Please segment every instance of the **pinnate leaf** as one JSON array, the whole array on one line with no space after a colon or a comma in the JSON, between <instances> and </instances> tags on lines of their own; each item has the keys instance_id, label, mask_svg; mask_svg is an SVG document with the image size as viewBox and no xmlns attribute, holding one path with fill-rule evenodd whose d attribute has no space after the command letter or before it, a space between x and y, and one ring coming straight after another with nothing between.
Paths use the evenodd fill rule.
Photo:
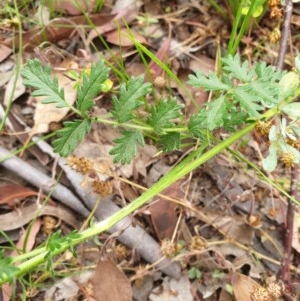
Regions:
<instances>
[{"instance_id":1,"label":"pinnate leaf","mask_svg":"<svg viewBox=\"0 0 300 301\"><path fill-rule=\"evenodd\" d=\"M197 115L192 115L188 123L188 130L191 136L199 138L203 136L203 133L206 128L206 123L207 111L202 109L202 110L199 111Z\"/></svg>"},{"instance_id":2,"label":"pinnate leaf","mask_svg":"<svg viewBox=\"0 0 300 301\"><path fill-rule=\"evenodd\" d=\"M207 129L212 130L219 126L223 125L223 117L227 115L225 98L224 96L221 96L209 103L209 106L207 114Z\"/></svg>"},{"instance_id":3,"label":"pinnate leaf","mask_svg":"<svg viewBox=\"0 0 300 301\"><path fill-rule=\"evenodd\" d=\"M141 131L124 131L120 133L124 136L113 140L113 142L117 144L110 152L110 154L115 156L114 157L113 162L116 163L120 162L123 164L129 164L134 157L136 156L137 152L137 146L138 144L142 146L144 146L144 139L143 135Z\"/></svg>"},{"instance_id":4,"label":"pinnate leaf","mask_svg":"<svg viewBox=\"0 0 300 301\"><path fill-rule=\"evenodd\" d=\"M180 109L184 106L176 103L178 102L174 98L170 100L165 99L163 100L159 103L151 108L151 114L148 121L149 121L149 125L153 127L155 131L159 134L163 133L163 129L169 127L173 127L174 125L171 120L175 119L181 116L182 114Z\"/></svg>"},{"instance_id":5,"label":"pinnate leaf","mask_svg":"<svg viewBox=\"0 0 300 301\"><path fill-rule=\"evenodd\" d=\"M284 72L276 70L274 66L266 66L268 65L264 62L256 62L253 69L254 69L257 76L257 77L265 82L274 82L280 80L284 74Z\"/></svg>"},{"instance_id":6,"label":"pinnate leaf","mask_svg":"<svg viewBox=\"0 0 300 301\"><path fill-rule=\"evenodd\" d=\"M123 83L120 86L120 95L118 99L115 95L112 98L112 102L115 109L110 113L116 118L119 123L123 123L130 120L134 118L133 110L137 109L137 108L143 104L143 103L140 99L146 95L151 89L151 84L147 83L144 83L144 79L142 75L137 78L131 77L127 84Z\"/></svg>"},{"instance_id":7,"label":"pinnate leaf","mask_svg":"<svg viewBox=\"0 0 300 301\"><path fill-rule=\"evenodd\" d=\"M170 152L176 149L180 149L180 133L176 132L170 132L166 134L161 136L159 141L162 145L164 151Z\"/></svg>"},{"instance_id":8,"label":"pinnate leaf","mask_svg":"<svg viewBox=\"0 0 300 301\"><path fill-rule=\"evenodd\" d=\"M75 150L76 146L81 142L82 142L85 136L91 129L91 124L90 120L85 119L83 120L65 121L62 129L57 132L58 137L53 143L54 147L54 151L58 153L63 157L65 157Z\"/></svg>"},{"instance_id":9,"label":"pinnate leaf","mask_svg":"<svg viewBox=\"0 0 300 301\"><path fill-rule=\"evenodd\" d=\"M58 108L68 107L69 106L64 97L64 90L59 88L58 81L57 77L51 77L51 69L50 65L43 67L38 59L28 60L27 64L21 72L21 74L24 80L24 85L29 86L35 89L32 93L33 96L44 96L43 103L47 104L50 103L55 103Z\"/></svg>"},{"instance_id":10,"label":"pinnate leaf","mask_svg":"<svg viewBox=\"0 0 300 301\"><path fill-rule=\"evenodd\" d=\"M201 71L196 71L195 74L197 75L189 75L189 80L186 82L194 87L200 87L210 91L218 91L216 90L222 91L226 91L231 88L230 87L230 86L222 82L214 73L210 72L207 78Z\"/></svg>"},{"instance_id":11,"label":"pinnate leaf","mask_svg":"<svg viewBox=\"0 0 300 301\"><path fill-rule=\"evenodd\" d=\"M248 84L245 88L247 87L247 89L251 94L256 96L257 100L260 100L264 105L268 107L272 107L275 103L278 103L280 99L279 100L278 93L279 93L278 88L278 84L269 82L270 83L266 83L263 79L259 79L257 80L252 82Z\"/></svg>"},{"instance_id":12,"label":"pinnate leaf","mask_svg":"<svg viewBox=\"0 0 300 301\"><path fill-rule=\"evenodd\" d=\"M247 112L250 117L260 118L260 113L258 112L264 109L264 107L257 103L260 99L259 98L248 91L248 87L242 86L240 86L234 89L234 98L239 101L241 107Z\"/></svg>"},{"instance_id":13,"label":"pinnate leaf","mask_svg":"<svg viewBox=\"0 0 300 301\"><path fill-rule=\"evenodd\" d=\"M250 82L254 76L255 75L254 71L250 70L248 61L244 61L241 65L240 56L238 55L233 56L229 55L225 58L221 59L224 65L223 68L224 70L228 71L231 76L244 82Z\"/></svg>"},{"instance_id":14,"label":"pinnate leaf","mask_svg":"<svg viewBox=\"0 0 300 301\"><path fill-rule=\"evenodd\" d=\"M103 83L107 80L108 76L109 68L105 67L103 61L100 61L97 65L93 65L89 74L87 72L83 73L83 81L82 85L78 89L78 97L76 103L76 108L84 115L91 109L94 104L94 98L98 93L102 91Z\"/></svg>"}]
</instances>

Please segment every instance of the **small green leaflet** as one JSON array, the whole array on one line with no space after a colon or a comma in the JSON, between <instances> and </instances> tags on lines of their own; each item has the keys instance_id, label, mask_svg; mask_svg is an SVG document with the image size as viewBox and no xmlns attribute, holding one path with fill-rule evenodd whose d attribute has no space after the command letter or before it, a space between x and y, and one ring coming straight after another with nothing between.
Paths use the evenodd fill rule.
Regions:
<instances>
[{"instance_id":1,"label":"small green leaflet","mask_svg":"<svg viewBox=\"0 0 300 301\"><path fill-rule=\"evenodd\" d=\"M281 111L285 113L290 116L297 118L300 118L300 104L299 102L296 102L292 103L286 104L280 107L280 111Z\"/></svg>"},{"instance_id":2,"label":"small green leaflet","mask_svg":"<svg viewBox=\"0 0 300 301\"><path fill-rule=\"evenodd\" d=\"M102 85L108 77L109 68L105 67L103 61L101 61L96 65L92 65L90 73L91 74L83 73L83 81L82 85L78 87L78 94L76 102L76 108L84 115L93 107L94 103L94 97L101 92L103 85Z\"/></svg>"},{"instance_id":3,"label":"small green leaflet","mask_svg":"<svg viewBox=\"0 0 300 301\"><path fill-rule=\"evenodd\" d=\"M118 99L114 94L112 97L112 101L114 108L111 112L113 117L116 118L119 123L123 123L130 120L134 118L133 110L137 109L140 106L144 104L140 99L150 92L151 88L151 83L144 83L144 76L140 76L137 78L131 77L127 84L123 83L120 86L120 96Z\"/></svg>"},{"instance_id":4,"label":"small green leaflet","mask_svg":"<svg viewBox=\"0 0 300 301\"><path fill-rule=\"evenodd\" d=\"M247 88L247 92L253 94L251 95L256 96L257 100L260 100L265 106L270 107L279 102L280 100L278 96L279 91L278 90L278 84L276 83L267 83L262 79L258 79L244 86L245 91Z\"/></svg>"},{"instance_id":5,"label":"small green leaflet","mask_svg":"<svg viewBox=\"0 0 300 301\"><path fill-rule=\"evenodd\" d=\"M43 67L38 59L34 59L28 61L26 66L21 70L21 74L24 79L24 85L29 86L35 88L35 91L31 92L33 96L44 96L43 103L47 104L50 103L56 103L56 107L59 108L67 107L69 106L64 97L64 90L59 88L58 81L57 77L51 78L51 68L48 64L46 67Z\"/></svg>"},{"instance_id":6,"label":"small green leaflet","mask_svg":"<svg viewBox=\"0 0 300 301\"><path fill-rule=\"evenodd\" d=\"M211 102L209 103L208 108L209 106L207 113L207 127L209 130L213 130L217 127L221 126L223 123L223 117L227 115L225 98L222 94L221 96L215 99Z\"/></svg>"},{"instance_id":7,"label":"small green leaflet","mask_svg":"<svg viewBox=\"0 0 300 301\"><path fill-rule=\"evenodd\" d=\"M117 144L109 153L109 154L114 155L114 157L113 162L116 163L129 164L134 157L136 156L137 152L137 146L138 144L142 146L144 146L144 139L143 135L141 131L122 131L121 133L123 136L119 138L113 140L113 142Z\"/></svg>"},{"instance_id":8,"label":"small green leaflet","mask_svg":"<svg viewBox=\"0 0 300 301\"><path fill-rule=\"evenodd\" d=\"M210 72L207 78L201 71L196 71L195 74L197 75L189 75L189 79L187 82L188 84L193 86L194 87L200 87L206 89L204 90L215 91L217 90L222 91L226 91L230 89L231 87L221 81L214 73Z\"/></svg>"},{"instance_id":9,"label":"small green leaflet","mask_svg":"<svg viewBox=\"0 0 300 301\"><path fill-rule=\"evenodd\" d=\"M250 82L254 76L254 71L250 70L248 61L244 61L241 65L241 63L239 55L235 55L233 58L232 55L228 55L228 57L220 59L224 63L223 69L227 71L228 71L231 76L244 82Z\"/></svg>"},{"instance_id":10,"label":"small green leaflet","mask_svg":"<svg viewBox=\"0 0 300 301\"><path fill-rule=\"evenodd\" d=\"M198 113L197 115L192 115L188 123L188 129L191 136L198 138L202 138L205 134L206 128L207 112L205 109L201 109Z\"/></svg>"},{"instance_id":11,"label":"small green leaflet","mask_svg":"<svg viewBox=\"0 0 300 301\"><path fill-rule=\"evenodd\" d=\"M73 152L79 143L82 142L86 134L90 131L91 127L91 121L86 119L82 120L66 121L63 123L64 127L61 130L57 131L58 138L53 142L54 151L58 153L63 157L67 156L72 152Z\"/></svg>"},{"instance_id":12,"label":"small green leaflet","mask_svg":"<svg viewBox=\"0 0 300 301\"><path fill-rule=\"evenodd\" d=\"M256 62L254 65L253 69L254 69L256 74L258 78L269 84L271 82L275 82L281 79L284 74L284 72L276 70L274 66L266 66L268 65L264 62Z\"/></svg>"},{"instance_id":13,"label":"small green leaflet","mask_svg":"<svg viewBox=\"0 0 300 301\"><path fill-rule=\"evenodd\" d=\"M169 152L170 152L176 149L180 149L180 133L176 132L170 132L160 137L159 141L162 145L163 150Z\"/></svg>"},{"instance_id":14,"label":"small green leaflet","mask_svg":"<svg viewBox=\"0 0 300 301\"><path fill-rule=\"evenodd\" d=\"M280 100L283 100L290 96L294 95L294 94L296 90L299 86L299 76L297 73L293 72L288 72L288 73L284 75L281 79L279 83L279 96Z\"/></svg>"},{"instance_id":15,"label":"small green leaflet","mask_svg":"<svg viewBox=\"0 0 300 301\"><path fill-rule=\"evenodd\" d=\"M151 107L151 114L148 120L149 125L153 127L155 131L159 134L162 134L164 129L169 127L173 127L174 125L171 121L172 119L176 119L182 115L181 110L183 107L183 105L177 103L176 99L172 98L174 99L169 100L165 99L160 102L156 105Z\"/></svg>"},{"instance_id":16,"label":"small green leaflet","mask_svg":"<svg viewBox=\"0 0 300 301\"><path fill-rule=\"evenodd\" d=\"M3 256L3 249L1 253L1 257L0 262L0 279L6 277L8 278L10 283L14 283L12 282L14 281L16 276L15 274L19 269L19 268L13 265L13 258L8 256L4 257Z\"/></svg>"},{"instance_id":17,"label":"small green leaflet","mask_svg":"<svg viewBox=\"0 0 300 301\"><path fill-rule=\"evenodd\" d=\"M239 86L235 88L234 89L234 99L238 100L241 107L248 113L249 117L261 118L260 117L259 111L263 110L265 108L264 107L257 103L260 99L252 93L249 91L247 86Z\"/></svg>"},{"instance_id":18,"label":"small green leaflet","mask_svg":"<svg viewBox=\"0 0 300 301\"><path fill-rule=\"evenodd\" d=\"M262 164L264 169L269 172L271 172L276 168L278 159L277 158L277 153L276 144L272 142L269 148L269 153L267 157L262 160Z\"/></svg>"}]
</instances>

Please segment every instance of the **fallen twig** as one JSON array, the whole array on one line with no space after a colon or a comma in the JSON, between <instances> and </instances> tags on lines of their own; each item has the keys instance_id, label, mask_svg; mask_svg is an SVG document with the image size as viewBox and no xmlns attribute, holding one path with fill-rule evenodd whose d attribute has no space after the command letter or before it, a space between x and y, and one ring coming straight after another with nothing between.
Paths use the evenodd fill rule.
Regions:
<instances>
[{"instance_id":1,"label":"fallen twig","mask_svg":"<svg viewBox=\"0 0 300 301\"><path fill-rule=\"evenodd\" d=\"M145 230L138 225L132 226L132 219L129 217L124 219L109 230L110 233L114 233L119 232L117 239L124 244L135 250L147 261L151 263L159 262L157 265L158 268L171 277L178 278L180 275L180 268L178 264L167 259L160 260L163 256L159 245ZM63 170L79 196L80 196L87 207L92 211L99 197L100 196L86 189L82 188L81 184L83 179L82 175L71 169L65 162L63 158L58 158L58 164ZM95 216L99 221L103 220L119 211L120 209L112 200L112 195L101 200L99 205L95 212ZM41 149L55 159L57 155L53 153L52 147L43 141L39 141L38 144Z\"/></svg>"}]
</instances>

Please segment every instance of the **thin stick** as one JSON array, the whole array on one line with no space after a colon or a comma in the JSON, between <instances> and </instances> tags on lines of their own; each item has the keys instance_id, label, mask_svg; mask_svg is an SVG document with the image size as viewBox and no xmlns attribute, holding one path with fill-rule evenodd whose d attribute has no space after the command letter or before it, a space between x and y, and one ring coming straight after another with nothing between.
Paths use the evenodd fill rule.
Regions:
<instances>
[{"instance_id":1,"label":"thin stick","mask_svg":"<svg viewBox=\"0 0 300 301\"><path fill-rule=\"evenodd\" d=\"M288 290L291 291L291 283L290 266L292 254L292 250L293 228L295 211L294 205L290 199L288 199L288 203L286 217L286 228L284 246L285 248L280 270L278 271L277 278L284 281L288 286ZM286 7L285 12L285 17L282 30L282 36L280 44L280 48L278 56L277 67L278 70L283 70L283 65L288 43L288 39L290 35L290 28L293 6L292 0L285 0ZM290 195L295 198L297 197L298 166L298 164L294 164L291 170L291 176Z\"/></svg>"}]
</instances>

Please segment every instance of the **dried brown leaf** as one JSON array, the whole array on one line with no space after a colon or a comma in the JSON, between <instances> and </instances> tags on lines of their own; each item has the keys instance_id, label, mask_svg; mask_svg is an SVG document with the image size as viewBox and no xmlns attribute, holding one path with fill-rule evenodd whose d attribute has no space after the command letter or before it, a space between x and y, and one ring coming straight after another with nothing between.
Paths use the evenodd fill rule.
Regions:
<instances>
[{"instance_id":1,"label":"dried brown leaf","mask_svg":"<svg viewBox=\"0 0 300 301\"><path fill-rule=\"evenodd\" d=\"M176 212L177 204L166 200L159 197L158 201L150 205L149 210L151 214L151 220L156 233L158 238L161 239L167 238L171 239L177 223L177 214ZM170 197L180 199L184 197L184 193L181 189L182 183L183 185L183 180L179 180L164 190L162 194Z\"/></svg>"},{"instance_id":2,"label":"dried brown leaf","mask_svg":"<svg viewBox=\"0 0 300 301\"><path fill-rule=\"evenodd\" d=\"M133 41L137 41L143 44L147 44L147 42L145 38L141 35L131 29L129 34L128 29L119 29L121 30L117 30L109 32L105 34L106 40L112 44L124 47L130 47L135 45Z\"/></svg>"},{"instance_id":3,"label":"dried brown leaf","mask_svg":"<svg viewBox=\"0 0 300 301\"><path fill-rule=\"evenodd\" d=\"M9 185L11 184L7 185L0 186L0 204L5 204L11 207L12 207L18 204L19 202L28 197L37 195L37 192L31 190L21 186L15 185Z\"/></svg>"},{"instance_id":4,"label":"dried brown leaf","mask_svg":"<svg viewBox=\"0 0 300 301\"><path fill-rule=\"evenodd\" d=\"M233 288L235 299L237 301L252 301L251 298L251 294L253 294L260 286L260 285L249 277L238 273L233 276L232 283L231 283Z\"/></svg>"},{"instance_id":5,"label":"dried brown leaf","mask_svg":"<svg viewBox=\"0 0 300 301\"><path fill-rule=\"evenodd\" d=\"M98 263L91 281L93 285L94 297L95 301L105 301L109 300L128 301L132 301L132 290L130 282L128 279L112 260L106 259L107 260L99 261Z\"/></svg>"},{"instance_id":6,"label":"dried brown leaf","mask_svg":"<svg viewBox=\"0 0 300 301\"><path fill-rule=\"evenodd\" d=\"M12 52L12 49L4 45L0 45L0 62L1 62L7 58Z\"/></svg>"}]
</instances>

